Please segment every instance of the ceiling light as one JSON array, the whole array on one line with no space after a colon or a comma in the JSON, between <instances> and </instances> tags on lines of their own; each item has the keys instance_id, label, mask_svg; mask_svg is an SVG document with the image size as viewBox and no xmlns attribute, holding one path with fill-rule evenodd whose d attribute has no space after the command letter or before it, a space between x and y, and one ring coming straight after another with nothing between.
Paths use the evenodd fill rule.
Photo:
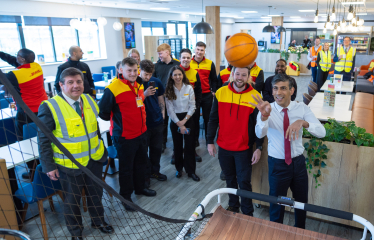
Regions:
<instances>
[{"instance_id":1,"label":"ceiling light","mask_svg":"<svg viewBox=\"0 0 374 240\"><path fill-rule=\"evenodd\" d=\"M315 14L314 22L317 23L318 23L318 16L319 14L318 7Z\"/></svg>"},{"instance_id":2,"label":"ceiling light","mask_svg":"<svg viewBox=\"0 0 374 240\"><path fill-rule=\"evenodd\" d=\"M361 5L365 4L365 1L359 1L355 2L342 2L342 5Z\"/></svg>"},{"instance_id":3,"label":"ceiling light","mask_svg":"<svg viewBox=\"0 0 374 240\"><path fill-rule=\"evenodd\" d=\"M356 13L356 15L367 15L367 13Z\"/></svg>"},{"instance_id":4,"label":"ceiling light","mask_svg":"<svg viewBox=\"0 0 374 240\"><path fill-rule=\"evenodd\" d=\"M156 7L152 8L149 9L153 10L170 10L170 8Z\"/></svg>"},{"instance_id":5,"label":"ceiling light","mask_svg":"<svg viewBox=\"0 0 374 240\"><path fill-rule=\"evenodd\" d=\"M300 12L315 12L315 10L297 10Z\"/></svg>"},{"instance_id":6,"label":"ceiling light","mask_svg":"<svg viewBox=\"0 0 374 240\"><path fill-rule=\"evenodd\" d=\"M275 32L275 31L274 27L270 25L270 21L269 24L263 28L262 32ZM267 16L270 16L270 10L272 6L268 6L269 8L269 15Z\"/></svg>"},{"instance_id":7,"label":"ceiling light","mask_svg":"<svg viewBox=\"0 0 374 240\"><path fill-rule=\"evenodd\" d=\"M359 30L362 31L364 31L365 27L364 29L364 26L360 25L362 26L359 26Z\"/></svg>"},{"instance_id":8,"label":"ceiling light","mask_svg":"<svg viewBox=\"0 0 374 240\"><path fill-rule=\"evenodd\" d=\"M115 31L119 31L122 30L122 24L119 22L114 22L113 27Z\"/></svg>"},{"instance_id":9,"label":"ceiling light","mask_svg":"<svg viewBox=\"0 0 374 240\"><path fill-rule=\"evenodd\" d=\"M279 26L281 27L277 28L277 32L279 32L277 33L286 32L286 30L283 26Z\"/></svg>"},{"instance_id":10,"label":"ceiling light","mask_svg":"<svg viewBox=\"0 0 374 240\"><path fill-rule=\"evenodd\" d=\"M270 19L272 17L262 17L260 18L266 19Z\"/></svg>"},{"instance_id":11,"label":"ceiling light","mask_svg":"<svg viewBox=\"0 0 374 240\"><path fill-rule=\"evenodd\" d=\"M244 19L244 17L235 16L235 17L232 18L239 19Z\"/></svg>"},{"instance_id":12,"label":"ceiling light","mask_svg":"<svg viewBox=\"0 0 374 240\"><path fill-rule=\"evenodd\" d=\"M202 21L196 24L193 29L193 34L214 34L214 32L213 28L209 23L205 22L204 23L204 19L202 16ZM202 1L202 12L204 12L204 7L203 0Z\"/></svg>"},{"instance_id":13,"label":"ceiling light","mask_svg":"<svg viewBox=\"0 0 374 240\"><path fill-rule=\"evenodd\" d=\"M240 11L243 13L259 13L256 11Z\"/></svg>"},{"instance_id":14,"label":"ceiling light","mask_svg":"<svg viewBox=\"0 0 374 240\"><path fill-rule=\"evenodd\" d=\"M108 23L107 22L106 18L102 17L99 17L97 20L98 25L103 26L104 26Z\"/></svg>"},{"instance_id":15,"label":"ceiling light","mask_svg":"<svg viewBox=\"0 0 374 240\"><path fill-rule=\"evenodd\" d=\"M302 18L299 16L290 16L290 18Z\"/></svg>"},{"instance_id":16,"label":"ceiling light","mask_svg":"<svg viewBox=\"0 0 374 240\"><path fill-rule=\"evenodd\" d=\"M279 15L267 15L270 17L277 17L281 15Z\"/></svg>"}]
</instances>

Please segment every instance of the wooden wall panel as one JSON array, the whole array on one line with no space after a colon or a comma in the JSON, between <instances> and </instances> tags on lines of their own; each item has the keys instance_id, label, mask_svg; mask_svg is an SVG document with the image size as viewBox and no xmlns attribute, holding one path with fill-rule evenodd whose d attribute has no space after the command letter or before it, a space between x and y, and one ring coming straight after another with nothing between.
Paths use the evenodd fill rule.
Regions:
<instances>
[{"instance_id":1,"label":"wooden wall panel","mask_svg":"<svg viewBox=\"0 0 374 240\"><path fill-rule=\"evenodd\" d=\"M129 18L120 18L120 22L122 25L122 31L121 29L122 39L123 55L124 58L127 57L128 53L130 49L126 49L126 43L125 39L124 24L126 22L131 22L131 19Z\"/></svg>"},{"instance_id":2,"label":"wooden wall panel","mask_svg":"<svg viewBox=\"0 0 374 240\"><path fill-rule=\"evenodd\" d=\"M215 34L207 34L206 37L206 43L207 47L206 52L206 57L214 62L214 63L216 67L217 74L218 74L220 70L221 54L221 34L220 13L220 7L218 6L206 6L206 22L208 22L213 27L214 33Z\"/></svg>"},{"instance_id":3,"label":"wooden wall panel","mask_svg":"<svg viewBox=\"0 0 374 240\"><path fill-rule=\"evenodd\" d=\"M270 25L275 26L283 26L283 16L279 17L272 17L272 24ZM270 48L273 49L277 49L281 50L281 48L283 40L283 34L280 34L280 44L270 44Z\"/></svg>"}]
</instances>

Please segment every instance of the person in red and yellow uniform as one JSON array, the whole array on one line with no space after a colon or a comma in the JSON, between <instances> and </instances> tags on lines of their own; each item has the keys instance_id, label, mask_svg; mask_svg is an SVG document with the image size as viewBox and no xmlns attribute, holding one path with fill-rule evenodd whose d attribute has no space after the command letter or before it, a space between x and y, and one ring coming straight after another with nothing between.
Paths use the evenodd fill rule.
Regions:
<instances>
[{"instance_id":1,"label":"person in red and yellow uniform","mask_svg":"<svg viewBox=\"0 0 374 240\"><path fill-rule=\"evenodd\" d=\"M214 141L219 126L219 132L217 142L219 149L218 158L226 180L227 188L238 188L238 184L241 190L251 191L251 181L252 165L260 161L263 139L258 139L255 134L256 119L258 112L256 108L249 104L250 102L255 103L254 96L260 96L259 92L254 89L250 83L250 71L248 67L244 68L237 68L233 67L233 81L217 90L211 112L208 127L208 150L210 155L214 157L217 152ZM233 195L229 195L229 205L227 210L235 212L239 212L239 207L241 207L242 213L253 216L253 207L251 199L247 198L242 198L240 204L238 196ZM252 154L253 145L256 141L257 150Z\"/></svg>"},{"instance_id":2,"label":"person in red and yellow uniform","mask_svg":"<svg viewBox=\"0 0 374 240\"><path fill-rule=\"evenodd\" d=\"M16 57L0 51L0 59L17 68L16 69L6 74L7 78L15 88L22 99L35 115L37 115L40 104L44 101L48 99L48 97L45 91L44 86L43 70L39 64L35 62L35 52L25 48L20 50L19 50ZM17 112L15 120L15 129L19 140L23 140L23 127L25 124L33 122L31 119L17 103ZM31 175L28 171L22 174L22 178L30 178ZM33 161L29 161L27 164L30 170L33 166Z\"/></svg>"},{"instance_id":3,"label":"person in red and yellow uniform","mask_svg":"<svg viewBox=\"0 0 374 240\"><path fill-rule=\"evenodd\" d=\"M112 82L105 90L102 98L99 104L100 111L99 116L105 121L111 120L111 125L110 129L114 145L117 151L119 159L119 174L120 194L127 200L132 202L131 195L134 190L137 195L155 196L157 191L145 188L145 169L147 158L147 140L146 113L144 103L144 87L136 82L137 78L137 63L135 59L128 57L121 62L120 73L122 73L122 78ZM127 211L135 211L130 205L123 204Z\"/></svg>"},{"instance_id":4,"label":"person in red and yellow uniform","mask_svg":"<svg viewBox=\"0 0 374 240\"><path fill-rule=\"evenodd\" d=\"M220 72L217 77L219 86L221 86L226 82L228 81L231 73L232 66L231 65L227 65L229 66L221 71Z\"/></svg>"},{"instance_id":5,"label":"person in red and yellow uniform","mask_svg":"<svg viewBox=\"0 0 374 240\"><path fill-rule=\"evenodd\" d=\"M250 70L250 74L253 88L259 92L260 93L261 93L264 87L264 74L262 69L258 66L257 66L256 62L254 62L248 66Z\"/></svg>"},{"instance_id":6,"label":"person in red and yellow uniform","mask_svg":"<svg viewBox=\"0 0 374 240\"><path fill-rule=\"evenodd\" d=\"M196 109L200 109L200 106L202 95L201 83L200 78L198 72L194 69L192 69L190 65L192 58L192 54L191 50L187 49L182 49L180 52L180 59L181 65L180 65L185 72L186 76L188 79L194 90L195 97ZM199 128L197 127L199 124L200 112L195 111L193 117L193 119L195 124L195 140L197 144L198 142L198 134ZM195 159L197 162L201 162L202 158L195 152ZM196 147L199 145L195 145Z\"/></svg>"},{"instance_id":7,"label":"person in red and yellow uniform","mask_svg":"<svg viewBox=\"0 0 374 240\"><path fill-rule=\"evenodd\" d=\"M211 60L205 58L205 54L206 44L202 42L197 42L195 50L195 56L193 56L191 63L191 68L196 70L199 74L201 82L202 92L202 98L200 106L201 106L202 110L205 128L205 136L207 136L207 127L209 120L210 111L212 107L213 97L218 87L218 83L215 65ZM195 113L196 112L200 112L200 109L196 109ZM200 138L198 134L197 139Z\"/></svg>"},{"instance_id":8,"label":"person in red and yellow uniform","mask_svg":"<svg viewBox=\"0 0 374 240\"><path fill-rule=\"evenodd\" d=\"M316 38L315 42L315 46L311 47L310 49L307 57L308 59L311 63L311 68L313 80L313 82L317 83L317 66L316 62L318 54L322 49L322 46L320 46L320 39L318 38Z\"/></svg>"}]
</instances>

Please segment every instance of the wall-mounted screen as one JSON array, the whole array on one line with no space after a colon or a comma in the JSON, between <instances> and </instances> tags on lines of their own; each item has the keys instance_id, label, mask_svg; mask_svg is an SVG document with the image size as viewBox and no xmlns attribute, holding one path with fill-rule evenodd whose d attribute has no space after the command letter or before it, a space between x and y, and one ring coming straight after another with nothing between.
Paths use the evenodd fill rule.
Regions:
<instances>
[{"instance_id":1,"label":"wall-mounted screen","mask_svg":"<svg viewBox=\"0 0 374 240\"><path fill-rule=\"evenodd\" d=\"M277 29L281 26L274 26L275 32L272 32L271 35L271 43L274 44L280 44L280 34L282 33L277 32Z\"/></svg>"},{"instance_id":2,"label":"wall-mounted screen","mask_svg":"<svg viewBox=\"0 0 374 240\"><path fill-rule=\"evenodd\" d=\"M124 30L126 45L126 49L136 48L135 40L135 36L134 23L129 23L131 22L126 23L125 21L124 26Z\"/></svg>"}]
</instances>

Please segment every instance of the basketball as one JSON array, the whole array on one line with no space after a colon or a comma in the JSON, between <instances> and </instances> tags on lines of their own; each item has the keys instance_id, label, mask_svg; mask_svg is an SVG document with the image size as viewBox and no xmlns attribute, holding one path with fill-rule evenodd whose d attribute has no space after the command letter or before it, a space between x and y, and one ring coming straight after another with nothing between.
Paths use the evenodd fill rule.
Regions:
<instances>
[{"instance_id":1,"label":"basketball","mask_svg":"<svg viewBox=\"0 0 374 240\"><path fill-rule=\"evenodd\" d=\"M258 48L256 40L250 35L246 33L238 33L233 35L226 41L225 46L224 53L227 60L231 65L237 67L242 68L247 66L254 62L257 57L258 53Z\"/></svg>"}]
</instances>

